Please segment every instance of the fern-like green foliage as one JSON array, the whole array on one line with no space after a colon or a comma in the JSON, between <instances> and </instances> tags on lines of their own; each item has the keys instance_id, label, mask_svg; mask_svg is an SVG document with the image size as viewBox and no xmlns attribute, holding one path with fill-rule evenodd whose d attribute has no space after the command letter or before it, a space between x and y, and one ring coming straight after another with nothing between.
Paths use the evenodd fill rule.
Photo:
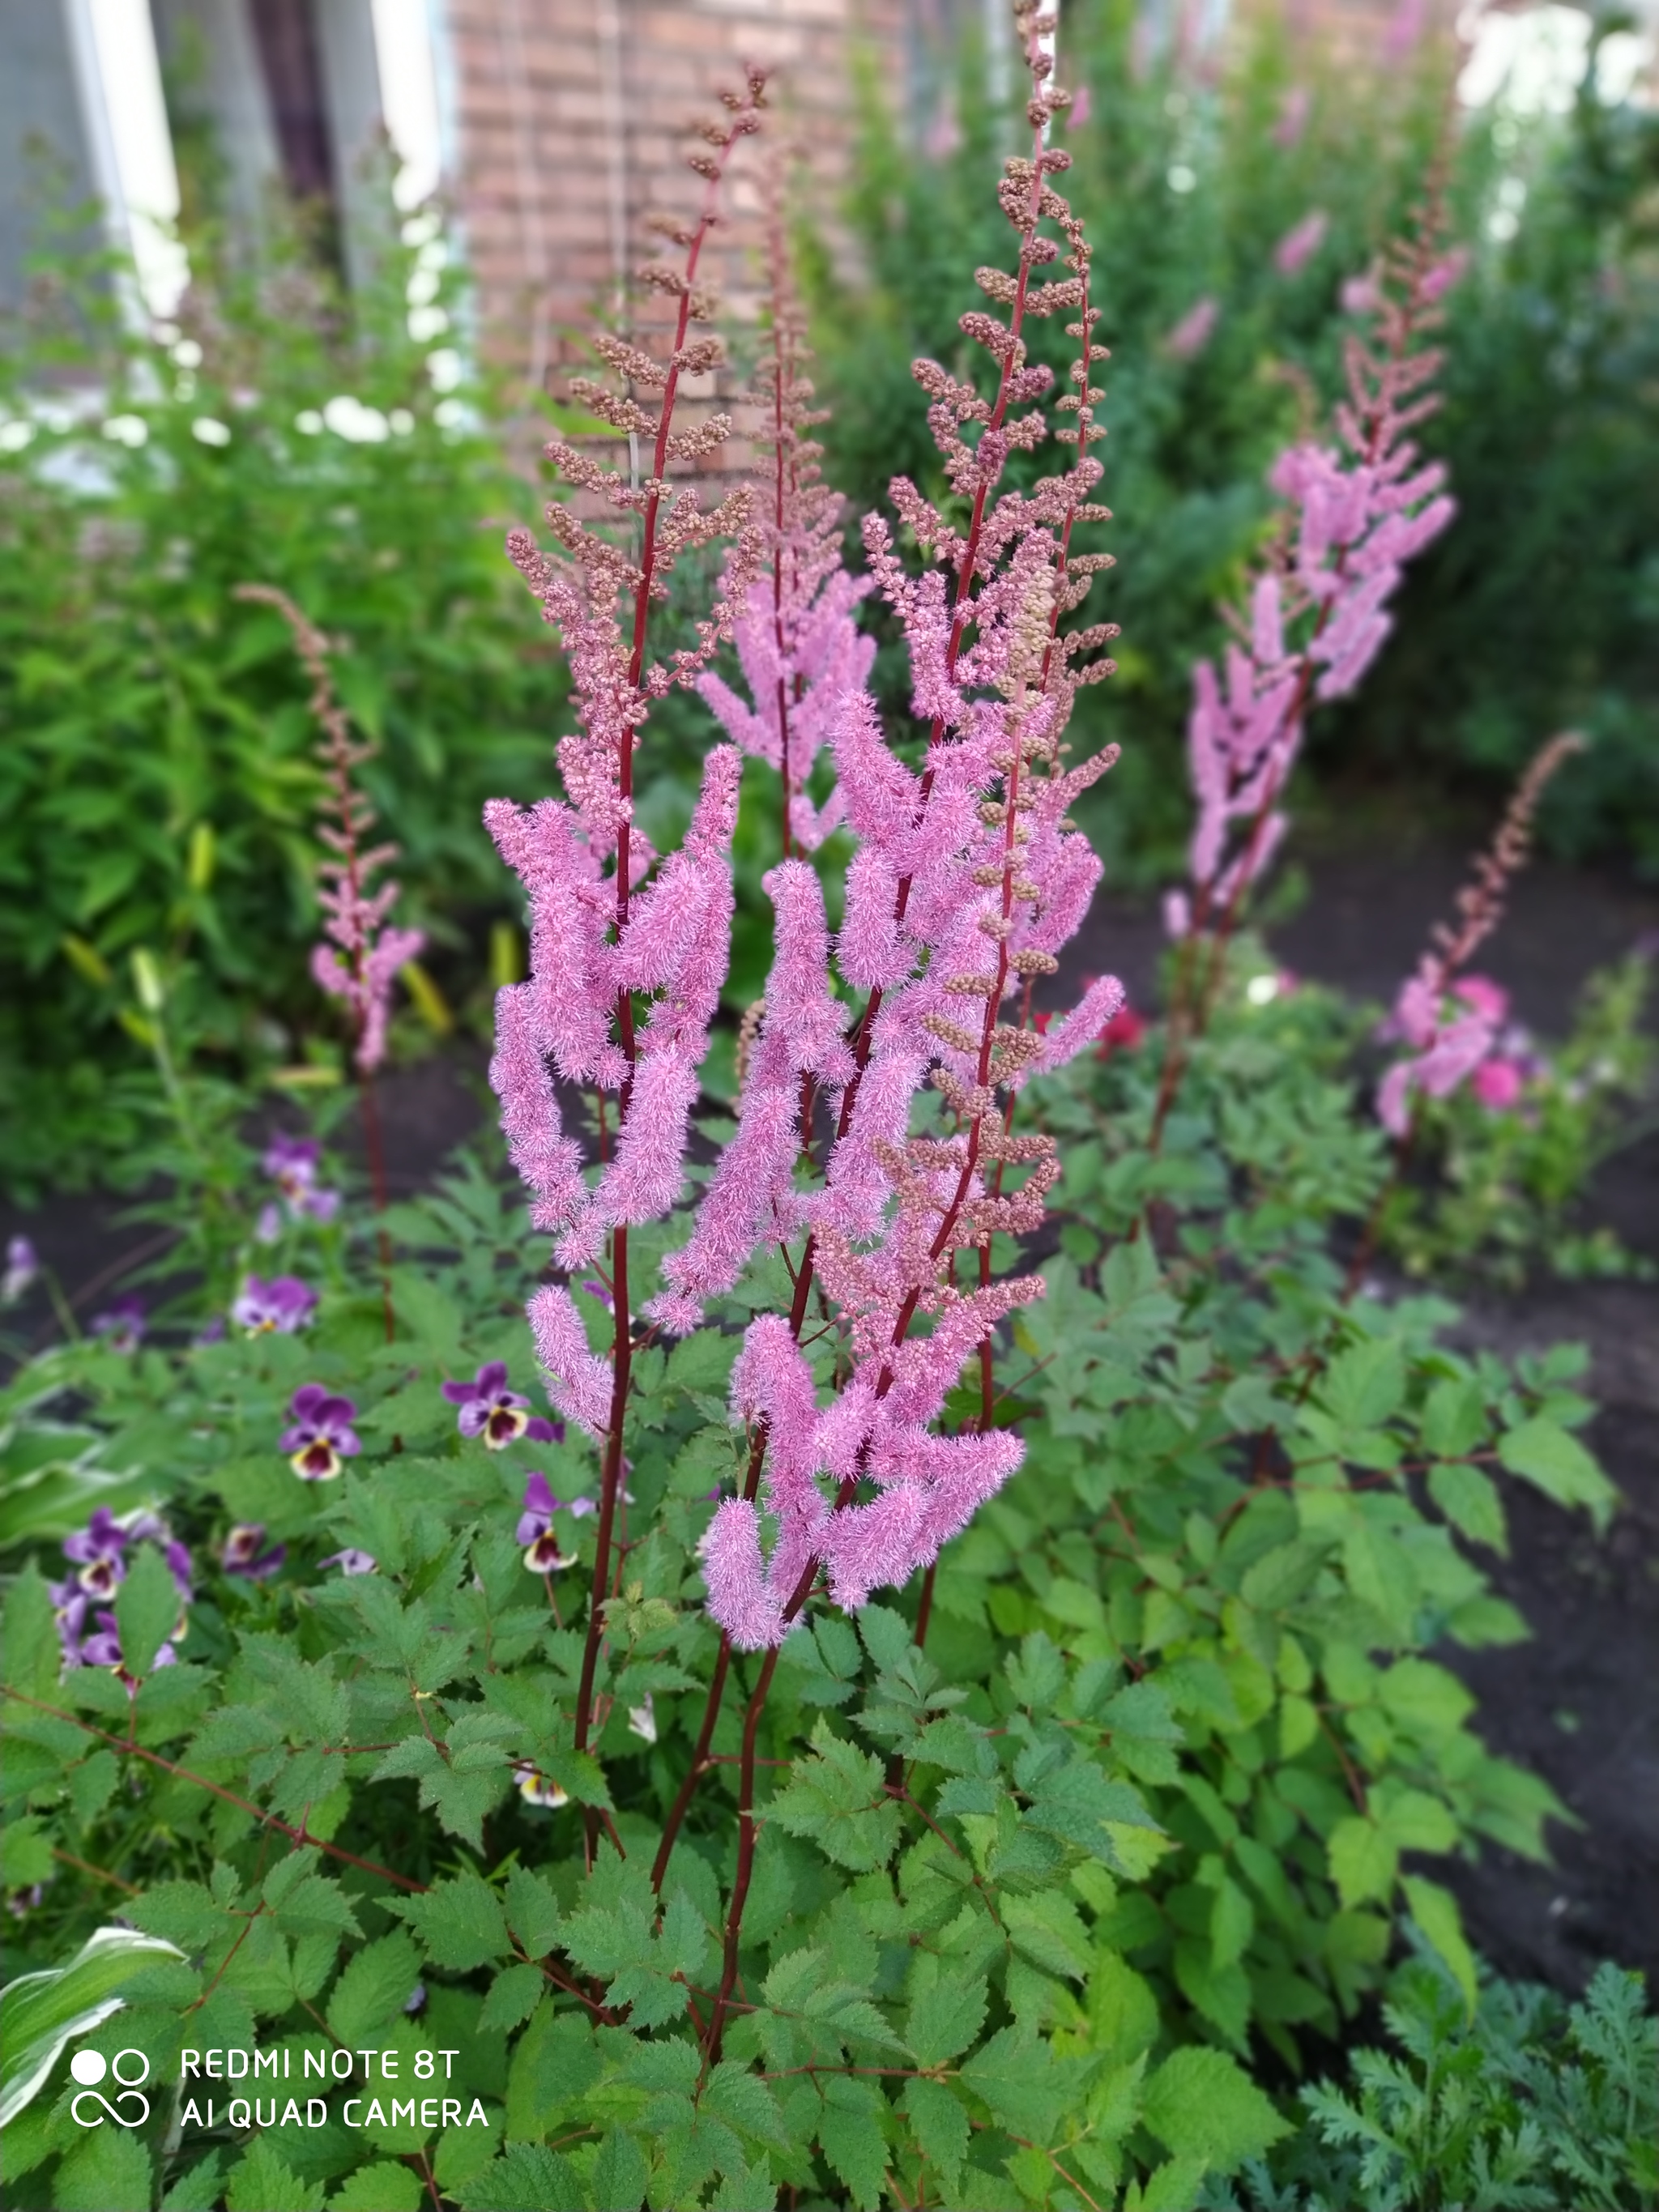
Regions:
<instances>
[{"instance_id":1,"label":"fern-like green foliage","mask_svg":"<svg viewBox=\"0 0 1659 2212\"><path fill-rule=\"evenodd\" d=\"M1659 2201L1659 2023L1647 2008L1643 1978L1604 1963L1580 2002L1569 2003L1549 1989L1492 1979L1485 1982L1472 2020L1462 1993L1434 1959L1423 1955L1397 1976L1383 2013L1390 2047L1355 2051L1345 2084L1322 2083L1301 2096L1306 2126L1267 2161L1250 2161L1237 2185L1206 2191L1205 2212L1541 2212L1568 2204L1595 2212L1644 2212Z\"/></svg>"}]
</instances>

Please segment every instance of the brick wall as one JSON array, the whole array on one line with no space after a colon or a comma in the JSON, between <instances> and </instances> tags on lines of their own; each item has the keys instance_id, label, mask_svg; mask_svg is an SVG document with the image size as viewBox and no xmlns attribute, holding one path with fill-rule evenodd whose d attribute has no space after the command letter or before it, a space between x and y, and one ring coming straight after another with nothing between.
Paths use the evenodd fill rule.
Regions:
<instances>
[{"instance_id":1,"label":"brick wall","mask_svg":"<svg viewBox=\"0 0 1659 2212\"><path fill-rule=\"evenodd\" d=\"M486 345L512 371L558 385L560 369L583 359L580 335L596 307L610 307L621 252L628 267L659 250L641 231L647 213L690 210L696 204L699 181L683 167L688 126L716 109L715 93L748 58L774 68L777 122L807 155L816 205L831 216L849 160L853 58L860 41L874 50L884 81L902 93L902 0L448 0L448 29L461 159L461 198ZM739 313L752 294L755 187L741 175L732 196L738 219L724 239L715 281Z\"/></svg>"}]
</instances>

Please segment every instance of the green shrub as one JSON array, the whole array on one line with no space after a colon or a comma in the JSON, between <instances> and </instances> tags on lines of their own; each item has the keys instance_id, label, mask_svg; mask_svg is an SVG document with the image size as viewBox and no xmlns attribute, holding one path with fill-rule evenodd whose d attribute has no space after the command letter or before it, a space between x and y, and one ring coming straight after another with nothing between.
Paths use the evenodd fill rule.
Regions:
<instances>
[{"instance_id":1,"label":"green shrub","mask_svg":"<svg viewBox=\"0 0 1659 2212\"><path fill-rule=\"evenodd\" d=\"M279 618L232 597L247 580L278 583L340 642L338 685L358 725L382 746L369 778L380 817L400 845L408 906L443 962L506 907L478 815L485 795L534 791L566 685L499 551L502 529L533 501L479 430L474 388L438 392L428 359L455 334L412 340L404 295L410 277L445 252L436 216L417 216L349 302L292 240L252 265L192 235L194 281L174 326L137 331L118 312L126 271L69 249L44 254L0 375L0 960L13 980L0 1032L0 1147L15 1184L103 1173L132 1132L112 1091L127 1047L107 974L140 945L162 957L188 949L198 974L197 1026L225 1063L299 1052L305 1032L328 1025L304 966L316 925L312 819L319 786L304 684ZM457 270L446 262L427 313L461 316ZM456 963L464 987L477 977L471 955Z\"/></svg>"},{"instance_id":2,"label":"green shrub","mask_svg":"<svg viewBox=\"0 0 1659 2212\"><path fill-rule=\"evenodd\" d=\"M1311 772L1361 786L1411 777L1418 801L1501 797L1550 729L1579 726L1596 741L1565 775L1542 834L1559 851L1625 853L1659 867L1659 668L1653 648L1659 502L1659 307L1651 246L1659 124L1646 108L1599 103L1592 69L1568 118L1462 112L1449 195L1454 234L1474 249L1471 270L1449 298L1443 412L1425 427L1425 444L1448 462L1459 519L1413 572L1390 643L1357 700L1311 720ZM1105 494L1117 517L1100 542L1118 558L1103 611L1122 625L1115 683L1080 702L1080 731L1126 743L1112 797L1086 817L1119 880L1167 879L1187 825L1180 746L1193 662L1224 636L1218 613L1270 515L1265 471L1309 413L1320 438L1341 387L1342 281L1363 275L1420 194L1444 104L1450 51L1428 45L1399 70L1332 66L1269 31L1239 39L1204 73L1145 52L1141 15L1119 0L1088 0L1066 16L1066 70L1091 93L1088 120L1065 127L1073 198L1091 218L1102 333L1112 350ZM938 495L939 465L910 400L909 359L963 357L956 322L976 264L996 258L1001 225L974 184L1002 129L970 65L957 88L961 145L937 160L900 137L872 86L849 212L870 272L864 289L838 289L821 258L817 303L830 473L861 507L877 501L895 466ZM1329 217L1324 241L1293 277L1274 266L1277 244L1314 210ZM1167 341L1204 297L1218 308L1212 336L1186 360ZM1311 94L1305 130L1286 147L1273 134L1293 87ZM1518 185L1526 196L1513 237L1492 234Z\"/></svg>"}]
</instances>

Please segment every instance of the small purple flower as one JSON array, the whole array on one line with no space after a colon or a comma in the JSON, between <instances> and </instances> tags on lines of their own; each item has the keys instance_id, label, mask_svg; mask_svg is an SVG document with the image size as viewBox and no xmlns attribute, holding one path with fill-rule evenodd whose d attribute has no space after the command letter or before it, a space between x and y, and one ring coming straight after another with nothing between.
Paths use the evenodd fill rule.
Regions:
<instances>
[{"instance_id":1,"label":"small purple flower","mask_svg":"<svg viewBox=\"0 0 1659 2212\"><path fill-rule=\"evenodd\" d=\"M27 1913L40 1905L43 1896L43 1886L38 1882L27 1887L15 1889L6 1895L6 1909L12 1917L20 1920L27 1917Z\"/></svg>"},{"instance_id":2,"label":"small purple flower","mask_svg":"<svg viewBox=\"0 0 1659 2212\"><path fill-rule=\"evenodd\" d=\"M307 1321L318 1303L317 1295L296 1277L283 1275L267 1282L250 1273L231 1310L231 1317L252 1334L271 1332L294 1334Z\"/></svg>"},{"instance_id":3,"label":"small purple flower","mask_svg":"<svg viewBox=\"0 0 1659 2212\"><path fill-rule=\"evenodd\" d=\"M3 1276L0 1276L0 1305L9 1305L16 1303L27 1293L40 1273L40 1261L35 1249L27 1237L18 1235L9 1238L7 1245Z\"/></svg>"},{"instance_id":4,"label":"small purple flower","mask_svg":"<svg viewBox=\"0 0 1659 2212\"><path fill-rule=\"evenodd\" d=\"M280 1239L283 1228L282 1210L275 1201L269 1201L262 1206L256 1220L253 1234L255 1242L262 1245L274 1244Z\"/></svg>"},{"instance_id":5,"label":"small purple flower","mask_svg":"<svg viewBox=\"0 0 1659 2212\"><path fill-rule=\"evenodd\" d=\"M334 1219L340 1205L340 1192L318 1186L319 1146L314 1139L277 1135L268 1148L262 1162L264 1170L276 1183L293 1219L308 1217L324 1224ZM267 1206L262 1212L257 1235L261 1242L274 1242L282 1223L275 1206Z\"/></svg>"},{"instance_id":6,"label":"small purple flower","mask_svg":"<svg viewBox=\"0 0 1659 2212\"><path fill-rule=\"evenodd\" d=\"M319 1568L338 1565L343 1574L349 1577L376 1571L377 1562L374 1555L356 1547L347 1547L334 1554L329 1555L318 1562Z\"/></svg>"},{"instance_id":7,"label":"small purple flower","mask_svg":"<svg viewBox=\"0 0 1659 2212\"><path fill-rule=\"evenodd\" d=\"M264 1581L277 1572L286 1559L286 1544L278 1544L268 1549L262 1549L265 1532L264 1524L234 1524L228 1534L220 1558L227 1575L252 1581Z\"/></svg>"},{"instance_id":8,"label":"small purple flower","mask_svg":"<svg viewBox=\"0 0 1659 2212\"><path fill-rule=\"evenodd\" d=\"M67 1538L63 1547L65 1557L80 1569L73 1585L90 1598L108 1598L125 1576L125 1550L129 1540L129 1530L116 1520L106 1506L95 1509L88 1526Z\"/></svg>"},{"instance_id":9,"label":"small purple flower","mask_svg":"<svg viewBox=\"0 0 1659 2212\"><path fill-rule=\"evenodd\" d=\"M295 1138L280 1133L273 1138L263 1158L262 1166L265 1174L276 1182L285 1196L294 1196L315 1186L320 1148L315 1139Z\"/></svg>"},{"instance_id":10,"label":"small purple flower","mask_svg":"<svg viewBox=\"0 0 1659 2212\"><path fill-rule=\"evenodd\" d=\"M209 1319L192 1338L192 1345L198 1348L219 1343L224 1340L227 1333L224 1316L216 1315Z\"/></svg>"},{"instance_id":11,"label":"small purple flower","mask_svg":"<svg viewBox=\"0 0 1659 2212\"><path fill-rule=\"evenodd\" d=\"M164 1556L183 1602L186 1607L193 1596L193 1567L189 1551L183 1543L170 1539L165 1543ZM174 1633L182 1633L182 1629Z\"/></svg>"},{"instance_id":12,"label":"small purple flower","mask_svg":"<svg viewBox=\"0 0 1659 2212\"><path fill-rule=\"evenodd\" d=\"M424 1983L417 1981L403 2006L402 2010L406 2014L417 2014L425 2008L428 1999L428 1992Z\"/></svg>"},{"instance_id":13,"label":"small purple flower","mask_svg":"<svg viewBox=\"0 0 1659 2212\"><path fill-rule=\"evenodd\" d=\"M545 1475L539 1471L532 1471L526 1480L523 1510L515 1532L515 1541L524 1547L525 1564L532 1572L542 1573L563 1571L576 1563L574 1557L562 1554L553 1528L553 1516L562 1507L562 1502L552 1494Z\"/></svg>"},{"instance_id":14,"label":"small purple flower","mask_svg":"<svg viewBox=\"0 0 1659 2212\"><path fill-rule=\"evenodd\" d=\"M506 1388L507 1370L504 1362L494 1361L481 1367L471 1382L446 1381L442 1386L443 1397L458 1408L458 1427L463 1437L482 1437L488 1449L500 1450L524 1436L538 1442L562 1442L565 1432L562 1422L554 1423L528 1412L530 1401Z\"/></svg>"},{"instance_id":15,"label":"small purple flower","mask_svg":"<svg viewBox=\"0 0 1659 2212\"><path fill-rule=\"evenodd\" d=\"M611 1292L602 1281L593 1279L584 1279L580 1287L582 1291L598 1299L608 1311L614 1310L614 1303Z\"/></svg>"},{"instance_id":16,"label":"small purple flower","mask_svg":"<svg viewBox=\"0 0 1659 2212\"><path fill-rule=\"evenodd\" d=\"M357 1411L350 1399L330 1395L325 1385L312 1383L302 1386L293 1395L289 1410L295 1422L280 1438L280 1448L289 1454L294 1472L307 1480L330 1480L340 1474L343 1458L359 1455L362 1443L350 1425Z\"/></svg>"},{"instance_id":17,"label":"small purple flower","mask_svg":"<svg viewBox=\"0 0 1659 2212\"><path fill-rule=\"evenodd\" d=\"M94 1316L89 1324L90 1334L105 1340L110 1349L126 1355L135 1352L146 1330L147 1320L143 1301L135 1295L130 1293L114 1301L107 1310Z\"/></svg>"}]
</instances>

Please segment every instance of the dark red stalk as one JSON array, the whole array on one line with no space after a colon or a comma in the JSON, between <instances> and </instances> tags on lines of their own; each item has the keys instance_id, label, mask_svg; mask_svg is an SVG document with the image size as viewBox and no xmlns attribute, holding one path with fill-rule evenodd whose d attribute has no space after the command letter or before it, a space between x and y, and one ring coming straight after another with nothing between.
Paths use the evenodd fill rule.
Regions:
<instances>
[{"instance_id":1,"label":"dark red stalk","mask_svg":"<svg viewBox=\"0 0 1659 2212\"><path fill-rule=\"evenodd\" d=\"M605 1449L594 1566L572 1740L577 1751L586 1749L592 1722L593 1686L604 1632L604 1607L610 1584L611 1550L623 1470L625 1413L631 1378L632 1331L626 1224L618 1224L611 1232L611 1290L614 1321L612 1397ZM679 293L673 348L660 401L649 491L645 503L628 680L636 690L643 670L653 586L657 568L657 535L673 410L681 373L678 357L686 343L700 253L714 222L720 185L738 134L734 130L726 138L706 180L702 210L687 248L684 282ZM617 1132L618 1146L627 1121L637 1054L632 995L623 988L616 1000L618 1039L630 1071L618 1091ZM617 836L615 931L620 940L629 915L630 827L626 806ZM617 768L623 801L631 802L635 731L630 725L619 734ZM595 1809L585 1808L586 1854L591 1864L600 1825Z\"/></svg>"}]
</instances>

